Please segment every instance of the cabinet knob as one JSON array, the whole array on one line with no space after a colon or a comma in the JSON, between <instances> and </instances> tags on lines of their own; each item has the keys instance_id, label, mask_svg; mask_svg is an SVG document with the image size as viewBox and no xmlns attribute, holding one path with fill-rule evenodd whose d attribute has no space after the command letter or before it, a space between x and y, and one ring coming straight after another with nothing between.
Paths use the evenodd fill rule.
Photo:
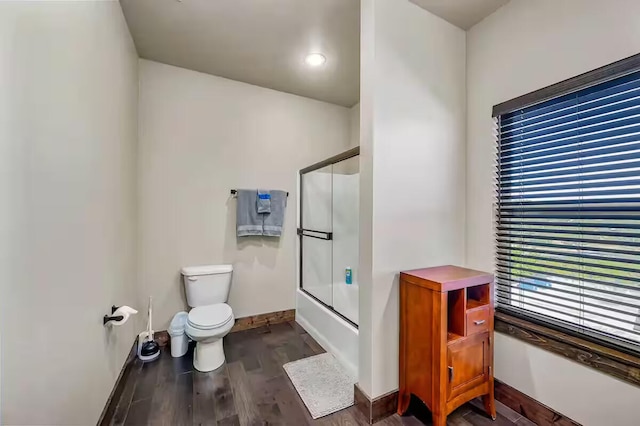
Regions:
<instances>
[{"instance_id":1,"label":"cabinet knob","mask_svg":"<svg viewBox=\"0 0 640 426\"><path fill-rule=\"evenodd\" d=\"M454 370L453 366L449 366L448 368L449 374L449 380L450 382L453 381L454 375Z\"/></svg>"},{"instance_id":2,"label":"cabinet knob","mask_svg":"<svg viewBox=\"0 0 640 426\"><path fill-rule=\"evenodd\" d=\"M485 320L476 320L475 319L474 324L479 326L480 325L484 324L487 321Z\"/></svg>"}]
</instances>

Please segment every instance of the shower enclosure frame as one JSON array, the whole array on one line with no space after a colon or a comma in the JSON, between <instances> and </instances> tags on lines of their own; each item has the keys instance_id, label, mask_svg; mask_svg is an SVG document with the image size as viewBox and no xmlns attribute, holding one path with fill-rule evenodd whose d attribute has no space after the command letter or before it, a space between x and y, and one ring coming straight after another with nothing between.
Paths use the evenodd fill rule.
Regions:
<instances>
[{"instance_id":1,"label":"shower enclosure frame","mask_svg":"<svg viewBox=\"0 0 640 426\"><path fill-rule=\"evenodd\" d=\"M299 203L299 228L297 228L297 233L299 240L299 289L305 294L343 320L358 329L358 325L334 308L304 289L303 276L303 237L307 237L321 239L329 241L333 241L333 232L327 232L309 229L304 229L303 218L303 203L304 191L302 188L303 176L308 173L340 162L360 155L360 147L358 146L319 162L304 168L300 170L299 175L300 184ZM304 232L313 234L306 234Z\"/></svg>"}]
</instances>

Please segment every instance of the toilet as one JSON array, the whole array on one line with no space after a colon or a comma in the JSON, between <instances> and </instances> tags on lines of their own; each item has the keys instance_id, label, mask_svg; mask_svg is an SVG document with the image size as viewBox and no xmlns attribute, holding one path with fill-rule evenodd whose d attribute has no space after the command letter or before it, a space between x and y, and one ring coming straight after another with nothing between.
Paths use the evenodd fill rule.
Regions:
<instances>
[{"instance_id":1,"label":"toilet","mask_svg":"<svg viewBox=\"0 0 640 426\"><path fill-rule=\"evenodd\" d=\"M223 347L223 339L229 332L234 324L234 317L231 307L225 303L228 299L233 269L232 265L209 265L205 266L184 267L181 271L183 278L188 306L192 308L189 312L185 328L185 332L190 339L196 342L193 365L195 369L202 372L208 372L214 370L223 365L225 358Z\"/></svg>"}]
</instances>

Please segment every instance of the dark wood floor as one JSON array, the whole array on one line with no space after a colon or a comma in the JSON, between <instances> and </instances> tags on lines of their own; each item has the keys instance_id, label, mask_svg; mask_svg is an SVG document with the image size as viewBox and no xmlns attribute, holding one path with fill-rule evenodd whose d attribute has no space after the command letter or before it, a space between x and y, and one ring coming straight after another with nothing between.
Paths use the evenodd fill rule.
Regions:
<instances>
[{"instance_id":1,"label":"dark wood floor","mask_svg":"<svg viewBox=\"0 0 640 426\"><path fill-rule=\"evenodd\" d=\"M230 334L225 337L224 344L227 361L226 365L213 372L201 373L194 370L192 363L192 347L184 358L172 358L168 350L164 349L159 360L145 365L137 360L127 382L111 423L115 425L289 425L362 425L367 424L362 414L354 406L318 420L312 420L308 412L285 373L282 367L287 362L325 352L301 327L294 323L284 323ZM494 422L484 414L480 403L465 405L449 416L448 424L457 426L480 425L506 426L511 425L525 426L533 424L505 406L498 404L498 419ZM430 424L429 413L419 402L412 403L411 408L413 415L402 417L395 415L376 424L381 425L413 425Z\"/></svg>"}]
</instances>

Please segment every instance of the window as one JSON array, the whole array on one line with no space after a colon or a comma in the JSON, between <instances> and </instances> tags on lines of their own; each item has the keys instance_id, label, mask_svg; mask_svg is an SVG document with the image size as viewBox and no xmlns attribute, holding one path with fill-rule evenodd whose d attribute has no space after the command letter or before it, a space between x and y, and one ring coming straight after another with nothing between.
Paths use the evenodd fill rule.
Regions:
<instances>
[{"instance_id":1,"label":"window","mask_svg":"<svg viewBox=\"0 0 640 426\"><path fill-rule=\"evenodd\" d=\"M544 93L528 95L493 108L498 130L496 234L496 298L499 309L514 315L540 322L631 352L640 353L640 75L635 58L635 70L620 70L619 63L592 72L571 80L543 89Z\"/></svg>"}]
</instances>

